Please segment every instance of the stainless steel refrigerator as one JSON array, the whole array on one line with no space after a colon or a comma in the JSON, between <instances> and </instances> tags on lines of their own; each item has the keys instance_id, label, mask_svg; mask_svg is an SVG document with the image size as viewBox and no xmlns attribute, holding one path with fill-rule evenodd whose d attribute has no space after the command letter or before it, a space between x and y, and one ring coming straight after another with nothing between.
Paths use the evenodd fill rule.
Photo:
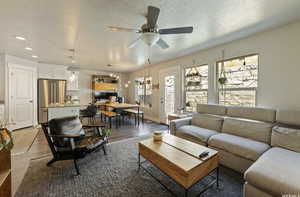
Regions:
<instances>
[{"instance_id":1,"label":"stainless steel refrigerator","mask_svg":"<svg viewBox=\"0 0 300 197\"><path fill-rule=\"evenodd\" d=\"M65 104L66 94L66 80L43 79L38 79L38 118L39 123L47 122L48 120L48 107L58 106L63 105Z\"/></svg>"}]
</instances>

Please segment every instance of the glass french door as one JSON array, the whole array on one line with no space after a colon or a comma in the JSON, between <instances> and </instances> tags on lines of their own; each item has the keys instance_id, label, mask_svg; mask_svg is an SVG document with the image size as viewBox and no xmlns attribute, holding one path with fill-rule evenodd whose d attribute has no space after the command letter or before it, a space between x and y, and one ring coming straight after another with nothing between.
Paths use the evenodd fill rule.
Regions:
<instances>
[{"instance_id":1,"label":"glass french door","mask_svg":"<svg viewBox=\"0 0 300 197\"><path fill-rule=\"evenodd\" d=\"M171 69L163 70L160 73L160 122L163 123L168 124L168 114L177 113L180 107L181 100L180 95L180 69L176 67Z\"/></svg>"}]
</instances>

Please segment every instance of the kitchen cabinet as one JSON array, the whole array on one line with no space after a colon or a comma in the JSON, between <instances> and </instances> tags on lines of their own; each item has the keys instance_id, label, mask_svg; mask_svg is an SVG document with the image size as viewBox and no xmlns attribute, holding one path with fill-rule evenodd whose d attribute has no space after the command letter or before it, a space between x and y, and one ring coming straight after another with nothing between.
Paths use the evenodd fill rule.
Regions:
<instances>
[{"instance_id":1,"label":"kitchen cabinet","mask_svg":"<svg viewBox=\"0 0 300 197\"><path fill-rule=\"evenodd\" d=\"M117 84L113 83L102 83L96 82L94 88L94 90L112 90L116 91L117 89Z\"/></svg>"},{"instance_id":2,"label":"kitchen cabinet","mask_svg":"<svg viewBox=\"0 0 300 197\"><path fill-rule=\"evenodd\" d=\"M79 116L80 111L80 107L79 106L77 107L54 107L48 108L48 121L54 118L59 118L71 116Z\"/></svg>"},{"instance_id":3,"label":"kitchen cabinet","mask_svg":"<svg viewBox=\"0 0 300 197\"><path fill-rule=\"evenodd\" d=\"M79 90L79 71L67 71L67 90L70 91L75 91Z\"/></svg>"},{"instance_id":4,"label":"kitchen cabinet","mask_svg":"<svg viewBox=\"0 0 300 197\"><path fill-rule=\"evenodd\" d=\"M38 74L39 78L50 79L60 79L67 80L67 67L62 65L43 64L39 64L38 69Z\"/></svg>"}]
</instances>

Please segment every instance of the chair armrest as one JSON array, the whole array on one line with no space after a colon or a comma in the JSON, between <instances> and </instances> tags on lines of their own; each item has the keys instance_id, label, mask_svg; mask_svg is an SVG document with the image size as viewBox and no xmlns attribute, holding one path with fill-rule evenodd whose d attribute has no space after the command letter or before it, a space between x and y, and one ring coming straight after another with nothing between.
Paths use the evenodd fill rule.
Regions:
<instances>
[{"instance_id":1,"label":"chair armrest","mask_svg":"<svg viewBox=\"0 0 300 197\"><path fill-rule=\"evenodd\" d=\"M41 123L42 126L48 127L49 125L49 123L47 122Z\"/></svg>"},{"instance_id":2,"label":"chair armrest","mask_svg":"<svg viewBox=\"0 0 300 197\"><path fill-rule=\"evenodd\" d=\"M96 127L100 128L105 127L105 124L101 125L83 125L82 128L98 128Z\"/></svg>"},{"instance_id":3,"label":"chair armrest","mask_svg":"<svg viewBox=\"0 0 300 197\"><path fill-rule=\"evenodd\" d=\"M176 130L180 127L184 125L191 125L191 123L192 117L190 117L186 118L178 119L170 121L170 130L171 134L176 135Z\"/></svg>"},{"instance_id":4,"label":"chair armrest","mask_svg":"<svg viewBox=\"0 0 300 197\"><path fill-rule=\"evenodd\" d=\"M49 137L58 138L75 138L83 136L79 134L75 135L70 134L66 135L53 135L49 134Z\"/></svg>"}]
</instances>

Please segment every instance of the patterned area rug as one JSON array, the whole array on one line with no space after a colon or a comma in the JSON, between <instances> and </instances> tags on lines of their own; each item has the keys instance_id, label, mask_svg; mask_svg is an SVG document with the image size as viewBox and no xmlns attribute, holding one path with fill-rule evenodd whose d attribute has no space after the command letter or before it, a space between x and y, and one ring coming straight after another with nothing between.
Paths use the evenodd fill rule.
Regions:
<instances>
[{"instance_id":1,"label":"patterned area rug","mask_svg":"<svg viewBox=\"0 0 300 197\"><path fill-rule=\"evenodd\" d=\"M81 176L75 176L75 170L72 161L63 161L55 163L50 168L45 165L51 158L49 157L37 160L32 160L29 168L21 185L18 190L16 197L71 197L79 197L83 196L88 197L118 197L122 196L129 197L157 197L161 196L168 197L173 195L169 192L148 174L143 170L138 171L137 158L137 143L141 138L130 139L112 143L108 145L108 155L104 156L102 151L96 152L89 155L78 162L81 172ZM201 195L204 197L238 197L242 196L242 191L243 179L241 175L227 168L221 167L220 172L220 188L213 187ZM184 196L184 190L168 177L162 173L156 168L149 163L143 164L158 178L179 196ZM194 186L190 189L189 196L195 196L205 185L211 181L212 177L207 177Z\"/></svg>"}]
</instances>

